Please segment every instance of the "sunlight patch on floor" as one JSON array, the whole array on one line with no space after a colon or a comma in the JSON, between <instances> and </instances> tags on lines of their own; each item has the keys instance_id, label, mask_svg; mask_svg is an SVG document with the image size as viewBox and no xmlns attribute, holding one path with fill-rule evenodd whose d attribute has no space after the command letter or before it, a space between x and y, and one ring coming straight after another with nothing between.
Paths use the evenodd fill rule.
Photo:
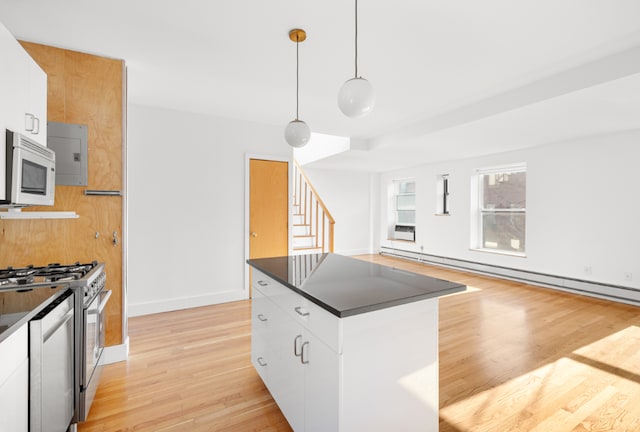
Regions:
<instances>
[{"instance_id":1,"label":"sunlight patch on floor","mask_svg":"<svg viewBox=\"0 0 640 432\"><path fill-rule=\"evenodd\" d=\"M636 407L640 398L640 356L637 351L640 341L640 327L630 326L573 351L553 362L491 388L472 395L465 399L443 407L439 411L441 418L461 431L525 430L530 431L571 431L575 428L588 431L603 430L625 430L626 424L634 425L637 420L630 412L637 411Z\"/></svg>"}]
</instances>

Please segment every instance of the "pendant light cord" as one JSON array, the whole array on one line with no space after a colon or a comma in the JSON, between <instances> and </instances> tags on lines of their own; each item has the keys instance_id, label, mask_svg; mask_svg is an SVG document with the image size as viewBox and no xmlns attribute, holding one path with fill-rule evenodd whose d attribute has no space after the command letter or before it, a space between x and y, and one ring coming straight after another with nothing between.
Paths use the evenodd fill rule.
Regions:
<instances>
[{"instance_id":1,"label":"pendant light cord","mask_svg":"<svg viewBox=\"0 0 640 432\"><path fill-rule=\"evenodd\" d=\"M299 37L300 36L296 35L296 120L298 120L299 93Z\"/></svg>"},{"instance_id":2,"label":"pendant light cord","mask_svg":"<svg viewBox=\"0 0 640 432\"><path fill-rule=\"evenodd\" d=\"M355 78L359 77L358 76L358 2L359 1L355 0Z\"/></svg>"}]
</instances>

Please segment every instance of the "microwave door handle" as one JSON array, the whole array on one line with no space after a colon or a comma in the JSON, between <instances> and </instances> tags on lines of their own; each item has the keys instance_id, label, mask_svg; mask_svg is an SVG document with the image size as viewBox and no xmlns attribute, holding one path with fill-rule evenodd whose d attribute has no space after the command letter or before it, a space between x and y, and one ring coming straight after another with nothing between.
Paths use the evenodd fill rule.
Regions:
<instances>
[{"instance_id":1,"label":"microwave door handle","mask_svg":"<svg viewBox=\"0 0 640 432\"><path fill-rule=\"evenodd\" d=\"M109 290L103 293L105 294L104 298L101 301L98 307L98 313L102 313L108 301L112 294L112 292L113 291Z\"/></svg>"}]
</instances>

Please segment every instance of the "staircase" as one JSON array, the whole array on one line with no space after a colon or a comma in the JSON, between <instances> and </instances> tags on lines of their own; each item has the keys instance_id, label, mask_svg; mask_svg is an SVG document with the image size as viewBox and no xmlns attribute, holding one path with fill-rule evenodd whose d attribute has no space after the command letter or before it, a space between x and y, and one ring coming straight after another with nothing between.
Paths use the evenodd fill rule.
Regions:
<instances>
[{"instance_id":1,"label":"staircase","mask_svg":"<svg viewBox=\"0 0 640 432\"><path fill-rule=\"evenodd\" d=\"M293 253L297 255L330 252L334 252L334 227L335 221L318 195L317 192L304 173L297 161L294 161L293 231Z\"/></svg>"}]
</instances>

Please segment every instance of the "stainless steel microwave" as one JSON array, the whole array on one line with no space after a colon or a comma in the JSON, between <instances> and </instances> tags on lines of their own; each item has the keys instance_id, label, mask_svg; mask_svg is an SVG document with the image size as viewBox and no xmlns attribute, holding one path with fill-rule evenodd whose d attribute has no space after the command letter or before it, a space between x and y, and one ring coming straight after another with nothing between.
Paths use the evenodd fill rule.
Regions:
<instances>
[{"instance_id":1,"label":"stainless steel microwave","mask_svg":"<svg viewBox=\"0 0 640 432\"><path fill-rule=\"evenodd\" d=\"M0 207L23 207L33 205L53 205L55 190L55 152L48 148L43 146L16 132L6 130L6 140L4 148L0 148L0 167L4 166L5 175L0 177ZM4 155L4 164L1 164L3 157Z\"/></svg>"}]
</instances>

